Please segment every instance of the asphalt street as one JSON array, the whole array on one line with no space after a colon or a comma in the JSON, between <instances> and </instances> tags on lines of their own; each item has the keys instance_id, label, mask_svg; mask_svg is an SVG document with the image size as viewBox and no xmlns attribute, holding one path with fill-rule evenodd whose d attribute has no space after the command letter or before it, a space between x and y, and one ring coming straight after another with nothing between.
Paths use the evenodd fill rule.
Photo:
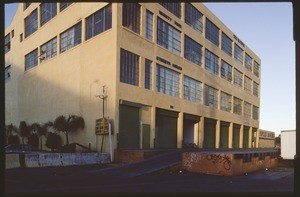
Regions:
<instances>
[{"instance_id":1,"label":"asphalt street","mask_svg":"<svg viewBox=\"0 0 300 197\"><path fill-rule=\"evenodd\" d=\"M103 192L112 194L114 193L119 194L125 192L155 192L176 192L247 192L293 192L294 184L294 168L284 165L280 165L275 168L255 172L231 177L211 175L196 173L192 173L178 170L174 171L166 171L158 173L147 174L134 177L110 176L109 174L101 175L101 169L110 168L115 167L111 165L89 165L87 166L53 167L35 168L22 168L10 169L5 171L5 186L7 196L39 196L70 195L74 196L79 195L85 196L89 194L99 194Z\"/></svg>"}]
</instances>

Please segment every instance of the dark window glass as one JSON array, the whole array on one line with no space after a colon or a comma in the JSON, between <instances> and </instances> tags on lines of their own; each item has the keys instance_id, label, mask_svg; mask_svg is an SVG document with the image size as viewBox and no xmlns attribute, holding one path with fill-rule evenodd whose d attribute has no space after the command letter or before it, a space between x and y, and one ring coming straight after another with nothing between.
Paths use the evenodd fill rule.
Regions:
<instances>
[{"instance_id":1,"label":"dark window glass","mask_svg":"<svg viewBox=\"0 0 300 197\"><path fill-rule=\"evenodd\" d=\"M246 52L245 57L245 67L250 71L252 71L252 59Z\"/></svg>"},{"instance_id":2,"label":"dark window glass","mask_svg":"<svg viewBox=\"0 0 300 197\"><path fill-rule=\"evenodd\" d=\"M222 46L221 46L223 51L229 55L232 56L232 41L226 34L222 33Z\"/></svg>"},{"instance_id":3,"label":"dark window glass","mask_svg":"<svg viewBox=\"0 0 300 197\"><path fill-rule=\"evenodd\" d=\"M253 105L253 115L252 116L254 120L258 120L259 110L259 108Z\"/></svg>"},{"instance_id":4,"label":"dark window glass","mask_svg":"<svg viewBox=\"0 0 300 197\"><path fill-rule=\"evenodd\" d=\"M237 86L243 87L243 76L242 72L238 71L240 70L234 69L234 84L239 85Z\"/></svg>"},{"instance_id":5,"label":"dark window glass","mask_svg":"<svg viewBox=\"0 0 300 197\"><path fill-rule=\"evenodd\" d=\"M40 6L40 12L41 18L40 25L42 26L54 17L56 16L57 12L57 3L42 3Z\"/></svg>"},{"instance_id":6,"label":"dark window glass","mask_svg":"<svg viewBox=\"0 0 300 197\"><path fill-rule=\"evenodd\" d=\"M64 32L60 34L60 51L61 53L81 43L81 35L82 23L80 22L74 26L70 28Z\"/></svg>"},{"instance_id":7,"label":"dark window glass","mask_svg":"<svg viewBox=\"0 0 300 197\"><path fill-rule=\"evenodd\" d=\"M244 90L245 90L250 93L252 93L252 81L249 77L245 76L244 79Z\"/></svg>"},{"instance_id":8,"label":"dark window glass","mask_svg":"<svg viewBox=\"0 0 300 197\"><path fill-rule=\"evenodd\" d=\"M55 56L56 56L57 52L57 39L56 37L54 38L41 46L40 53L41 53L40 56L40 61L42 62Z\"/></svg>"},{"instance_id":9,"label":"dark window glass","mask_svg":"<svg viewBox=\"0 0 300 197\"><path fill-rule=\"evenodd\" d=\"M156 69L156 86L157 92L159 92L172 96L179 97L179 78L180 74L170 69L157 64Z\"/></svg>"},{"instance_id":10,"label":"dark window glass","mask_svg":"<svg viewBox=\"0 0 300 197\"><path fill-rule=\"evenodd\" d=\"M240 115L242 114L242 100L235 97L234 98L233 109L233 113Z\"/></svg>"},{"instance_id":11,"label":"dark window glass","mask_svg":"<svg viewBox=\"0 0 300 197\"><path fill-rule=\"evenodd\" d=\"M181 3L158 3L160 4L169 11L179 18L181 18Z\"/></svg>"},{"instance_id":12,"label":"dark window glass","mask_svg":"<svg viewBox=\"0 0 300 197\"><path fill-rule=\"evenodd\" d=\"M31 4L32 3L24 3L24 10L26 10Z\"/></svg>"},{"instance_id":13,"label":"dark window glass","mask_svg":"<svg viewBox=\"0 0 300 197\"><path fill-rule=\"evenodd\" d=\"M5 40L4 43L5 41L4 45L5 53L9 52L11 48L10 34L9 34L5 36Z\"/></svg>"},{"instance_id":14,"label":"dark window glass","mask_svg":"<svg viewBox=\"0 0 300 197\"><path fill-rule=\"evenodd\" d=\"M120 82L121 82L137 86L139 86L139 56L135 54L130 52L123 49L121 49L121 53L120 70Z\"/></svg>"},{"instance_id":15,"label":"dark window glass","mask_svg":"<svg viewBox=\"0 0 300 197\"><path fill-rule=\"evenodd\" d=\"M60 3L60 12L67 8L68 6L72 4L73 3L67 2L63 3Z\"/></svg>"},{"instance_id":16,"label":"dark window glass","mask_svg":"<svg viewBox=\"0 0 300 197\"><path fill-rule=\"evenodd\" d=\"M205 52L205 69L212 73L213 74L218 75L219 73L218 56L217 56L211 52L207 50Z\"/></svg>"},{"instance_id":17,"label":"dark window glass","mask_svg":"<svg viewBox=\"0 0 300 197\"><path fill-rule=\"evenodd\" d=\"M255 60L254 63L253 72L255 76L259 77L259 65Z\"/></svg>"},{"instance_id":18,"label":"dark window glass","mask_svg":"<svg viewBox=\"0 0 300 197\"><path fill-rule=\"evenodd\" d=\"M187 76L184 76L184 85L183 83L184 89L184 99L194 102L200 103L201 101L201 82L191 78Z\"/></svg>"},{"instance_id":19,"label":"dark window glass","mask_svg":"<svg viewBox=\"0 0 300 197\"><path fill-rule=\"evenodd\" d=\"M243 51L239 46L235 44L234 47L234 56L235 60L236 60L242 64L243 64Z\"/></svg>"},{"instance_id":20,"label":"dark window glass","mask_svg":"<svg viewBox=\"0 0 300 197\"><path fill-rule=\"evenodd\" d=\"M253 95L257 96L258 98L259 84L253 81Z\"/></svg>"},{"instance_id":21,"label":"dark window glass","mask_svg":"<svg viewBox=\"0 0 300 197\"><path fill-rule=\"evenodd\" d=\"M227 80L231 82L232 80L232 66L227 63L226 62L222 60L221 65L221 77L226 79Z\"/></svg>"},{"instance_id":22,"label":"dark window glass","mask_svg":"<svg viewBox=\"0 0 300 197\"><path fill-rule=\"evenodd\" d=\"M5 81L7 81L11 79L11 66L10 65L6 67L5 68Z\"/></svg>"},{"instance_id":23,"label":"dark window glass","mask_svg":"<svg viewBox=\"0 0 300 197\"><path fill-rule=\"evenodd\" d=\"M220 109L224 111L231 112L232 97L231 95L224 92L221 92L220 97L221 97L220 108Z\"/></svg>"},{"instance_id":24,"label":"dark window glass","mask_svg":"<svg viewBox=\"0 0 300 197\"><path fill-rule=\"evenodd\" d=\"M25 18L25 38L27 37L36 31L37 31L38 27L38 13L36 8L29 16Z\"/></svg>"},{"instance_id":25,"label":"dark window glass","mask_svg":"<svg viewBox=\"0 0 300 197\"><path fill-rule=\"evenodd\" d=\"M245 101L244 102L244 117L247 118L251 118L251 104Z\"/></svg>"},{"instance_id":26,"label":"dark window glass","mask_svg":"<svg viewBox=\"0 0 300 197\"><path fill-rule=\"evenodd\" d=\"M12 39L14 36L14 30L11 31Z\"/></svg>"},{"instance_id":27,"label":"dark window glass","mask_svg":"<svg viewBox=\"0 0 300 197\"><path fill-rule=\"evenodd\" d=\"M109 29L112 27L112 7L110 3L109 5L101 9L90 16L86 18L86 40L87 40Z\"/></svg>"},{"instance_id":28,"label":"dark window glass","mask_svg":"<svg viewBox=\"0 0 300 197\"><path fill-rule=\"evenodd\" d=\"M146 38L151 41L153 40L153 13L151 13L151 12L147 10L146 13Z\"/></svg>"},{"instance_id":29,"label":"dark window glass","mask_svg":"<svg viewBox=\"0 0 300 197\"><path fill-rule=\"evenodd\" d=\"M197 31L202 34L203 30L203 26L202 17L203 16L194 6L189 3L186 3L185 6L185 23L187 24Z\"/></svg>"},{"instance_id":30,"label":"dark window glass","mask_svg":"<svg viewBox=\"0 0 300 197\"><path fill-rule=\"evenodd\" d=\"M140 4L136 3L123 3L123 12L122 25L127 28L139 34L140 34L140 24L141 16L140 11L141 7Z\"/></svg>"},{"instance_id":31,"label":"dark window glass","mask_svg":"<svg viewBox=\"0 0 300 197\"><path fill-rule=\"evenodd\" d=\"M23 33L21 33L20 36L20 42L24 41L23 40Z\"/></svg>"},{"instance_id":32,"label":"dark window glass","mask_svg":"<svg viewBox=\"0 0 300 197\"><path fill-rule=\"evenodd\" d=\"M218 90L214 88L207 85L205 85L204 94L204 105L212 107L216 109L218 109Z\"/></svg>"},{"instance_id":33,"label":"dark window glass","mask_svg":"<svg viewBox=\"0 0 300 197\"><path fill-rule=\"evenodd\" d=\"M217 46L219 46L219 28L208 19L206 17L206 38Z\"/></svg>"},{"instance_id":34,"label":"dark window glass","mask_svg":"<svg viewBox=\"0 0 300 197\"><path fill-rule=\"evenodd\" d=\"M145 88L147 89L151 89L152 84L152 80L150 79L152 79L151 75L152 77L152 61L151 61L147 59L145 61Z\"/></svg>"},{"instance_id":35,"label":"dark window glass","mask_svg":"<svg viewBox=\"0 0 300 197\"><path fill-rule=\"evenodd\" d=\"M180 55L181 51L181 32L176 29L164 21L162 19L158 18L157 23L157 44L161 46L162 46L170 51L176 53L174 54Z\"/></svg>"},{"instance_id":36,"label":"dark window glass","mask_svg":"<svg viewBox=\"0 0 300 197\"><path fill-rule=\"evenodd\" d=\"M188 60L200 66L201 66L202 50L202 46L192 39L185 35L184 50L184 57Z\"/></svg>"},{"instance_id":37,"label":"dark window glass","mask_svg":"<svg viewBox=\"0 0 300 197\"><path fill-rule=\"evenodd\" d=\"M31 52L26 55L25 56L25 70L27 70L38 65L38 49L35 49L35 50Z\"/></svg>"}]
</instances>

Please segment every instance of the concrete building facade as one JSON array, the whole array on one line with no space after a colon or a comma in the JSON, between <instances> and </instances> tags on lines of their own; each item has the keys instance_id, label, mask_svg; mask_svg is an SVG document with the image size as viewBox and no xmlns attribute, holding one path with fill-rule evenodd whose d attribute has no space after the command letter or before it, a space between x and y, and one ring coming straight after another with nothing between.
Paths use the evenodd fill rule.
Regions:
<instances>
[{"instance_id":1,"label":"concrete building facade","mask_svg":"<svg viewBox=\"0 0 300 197\"><path fill-rule=\"evenodd\" d=\"M258 148L259 122L260 92L260 58L253 52L209 10L201 3L27 3L20 3L12 22L5 32L5 68L6 124L12 123L16 125L23 120L29 123L53 121L58 115L80 114L85 120L86 124L85 130L70 135L70 141L75 141L86 145L91 144L93 149L101 149L98 141L101 137L95 135L95 120L101 117L103 108L101 100L94 95L101 94L104 85L106 97L104 106L105 116L109 118L112 125L114 149L142 149L180 148L186 143L193 143L204 148L250 148L254 138ZM104 136L104 151L109 151L108 137Z\"/></svg>"},{"instance_id":2,"label":"concrete building facade","mask_svg":"<svg viewBox=\"0 0 300 197\"><path fill-rule=\"evenodd\" d=\"M275 132L269 131L264 130L260 129L259 136L259 146L257 147L262 148L274 148L275 146Z\"/></svg>"}]
</instances>

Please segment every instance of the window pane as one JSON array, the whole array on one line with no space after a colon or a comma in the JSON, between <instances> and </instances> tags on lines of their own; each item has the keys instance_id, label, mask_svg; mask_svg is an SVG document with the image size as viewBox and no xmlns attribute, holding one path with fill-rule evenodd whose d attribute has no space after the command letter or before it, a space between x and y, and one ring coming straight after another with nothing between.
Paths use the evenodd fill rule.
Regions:
<instances>
[{"instance_id":1,"label":"window pane","mask_svg":"<svg viewBox=\"0 0 300 197\"><path fill-rule=\"evenodd\" d=\"M257 96L258 98L258 93L259 85L255 82L253 80L253 95Z\"/></svg>"},{"instance_id":2,"label":"window pane","mask_svg":"<svg viewBox=\"0 0 300 197\"><path fill-rule=\"evenodd\" d=\"M250 71L252 71L252 59L246 52L245 57L245 67Z\"/></svg>"},{"instance_id":3,"label":"window pane","mask_svg":"<svg viewBox=\"0 0 300 197\"><path fill-rule=\"evenodd\" d=\"M54 17L56 16L57 12L57 3L42 3L40 7L41 22L40 20L41 27L43 25Z\"/></svg>"},{"instance_id":4,"label":"window pane","mask_svg":"<svg viewBox=\"0 0 300 197\"><path fill-rule=\"evenodd\" d=\"M11 66L10 65L6 67L5 68L5 81L7 81L11 79Z\"/></svg>"},{"instance_id":5,"label":"window pane","mask_svg":"<svg viewBox=\"0 0 300 197\"><path fill-rule=\"evenodd\" d=\"M194 6L189 3L186 3L185 6L185 23L187 24L197 31L198 31L201 35L203 31L203 27L202 16L203 16Z\"/></svg>"},{"instance_id":6,"label":"window pane","mask_svg":"<svg viewBox=\"0 0 300 197\"><path fill-rule=\"evenodd\" d=\"M29 16L25 18L25 38L32 34L33 33L38 29L38 20L37 9L35 9Z\"/></svg>"},{"instance_id":7,"label":"window pane","mask_svg":"<svg viewBox=\"0 0 300 197\"><path fill-rule=\"evenodd\" d=\"M202 50L202 46L195 41L190 38L189 37L185 35L184 50L184 57L188 60L200 66L201 66Z\"/></svg>"},{"instance_id":8,"label":"window pane","mask_svg":"<svg viewBox=\"0 0 300 197\"><path fill-rule=\"evenodd\" d=\"M191 78L187 76L184 76L184 99L199 103L201 102L201 82Z\"/></svg>"},{"instance_id":9,"label":"window pane","mask_svg":"<svg viewBox=\"0 0 300 197\"><path fill-rule=\"evenodd\" d=\"M219 28L208 19L206 17L206 38L217 46L219 46Z\"/></svg>"},{"instance_id":10,"label":"window pane","mask_svg":"<svg viewBox=\"0 0 300 197\"><path fill-rule=\"evenodd\" d=\"M249 77L245 76L244 81L244 88L247 92L251 93L252 91L252 81Z\"/></svg>"},{"instance_id":11,"label":"window pane","mask_svg":"<svg viewBox=\"0 0 300 197\"><path fill-rule=\"evenodd\" d=\"M240 115L242 114L242 100L235 97L234 96L234 101L233 108L234 106L233 111L234 113Z\"/></svg>"},{"instance_id":12,"label":"window pane","mask_svg":"<svg viewBox=\"0 0 300 197\"><path fill-rule=\"evenodd\" d=\"M68 6L72 4L73 3L67 2L63 3L60 3L60 12L67 8Z\"/></svg>"},{"instance_id":13,"label":"window pane","mask_svg":"<svg viewBox=\"0 0 300 197\"><path fill-rule=\"evenodd\" d=\"M204 94L204 105L212 107L216 109L218 109L218 90L214 88L207 85L205 85Z\"/></svg>"},{"instance_id":14,"label":"window pane","mask_svg":"<svg viewBox=\"0 0 300 197\"><path fill-rule=\"evenodd\" d=\"M139 86L139 56L123 49L121 49L120 71L120 82L121 82L137 86Z\"/></svg>"},{"instance_id":15,"label":"window pane","mask_svg":"<svg viewBox=\"0 0 300 197\"><path fill-rule=\"evenodd\" d=\"M4 43L5 41L4 45L4 49L5 53L9 52L11 48L11 44L10 39L11 41L10 36L10 34L9 34L5 36L5 40Z\"/></svg>"},{"instance_id":16,"label":"window pane","mask_svg":"<svg viewBox=\"0 0 300 197\"><path fill-rule=\"evenodd\" d=\"M49 41L43 45L41 47L40 54L41 52L40 57L40 61L42 62L55 56L56 56L57 52L57 39L55 36L55 38Z\"/></svg>"},{"instance_id":17,"label":"window pane","mask_svg":"<svg viewBox=\"0 0 300 197\"><path fill-rule=\"evenodd\" d=\"M251 104L245 101L244 102L244 117L247 118L251 118Z\"/></svg>"},{"instance_id":18,"label":"window pane","mask_svg":"<svg viewBox=\"0 0 300 197\"><path fill-rule=\"evenodd\" d=\"M235 60L236 60L242 64L243 64L243 51L239 46L235 44L234 47L234 56Z\"/></svg>"},{"instance_id":19,"label":"window pane","mask_svg":"<svg viewBox=\"0 0 300 197\"><path fill-rule=\"evenodd\" d=\"M153 13L151 13L151 12L147 10L146 15L146 38L151 41L153 40Z\"/></svg>"},{"instance_id":20,"label":"window pane","mask_svg":"<svg viewBox=\"0 0 300 197\"><path fill-rule=\"evenodd\" d=\"M141 6L137 3L123 3L123 18L122 22L123 26L139 34L140 34L140 22L141 18L140 11Z\"/></svg>"},{"instance_id":21,"label":"window pane","mask_svg":"<svg viewBox=\"0 0 300 197\"><path fill-rule=\"evenodd\" d=\"M161 5L169 11L179 18L181 18L181 3L158 3Z\"/></svg>"},{"instance_id":22,"label":"window pane","mask_svg":"<svg viewBox=\"0 0 300 197\"><path fill-rule=\"evenodd\" d=\"M243 87L243 74L239 71L236 69L234 69L234 84L239 85L237 86Z\"/></svg>"},{"instance_id":23,"label":"window pane","mask_svg":"<svg viewBox=\"0 0 300 197\"><path fill-rule=\"evenodd\" d=\"M232 96L224 92L221 92L221 110L223 110L228 112L232 111L231 110Z\"/></svg>"},{"instance_id":24,"label":"window pane","mask_svg":"<svg viewBox=\"0 0 300 197\"><path fill-rule=\"evenodd\" d=\"M232 66L228 64L224 61L222 59L221 64L221 77L231 82L232 80Z\"/></svg>"},{"instance_id":25,"label":"window pane","mask_svg":"<svg viewBox=\"0 0 300 197\"><path fill-rule=\"evenodd\" d=\"M259 114L259 108L253 105L253 115L252 115L254 120L258 120L259 116L258 118Z\"/></svg>"},{"instance_id":26,"label":"window pane","mask_svg":"<svg viewBox=\"0 0 300 197\"><path fill-rule=\"evenodd\" d=\"M219 71L218 58L218 56L217 56L211 52L207 50L205 52L205 69L209 71L209 72L213 74L218 75Z\"/></svg>"},{"instance_id":27,"label":"window pane","mask_svg":"<svg viewBox=\"0 0 300 197\"><path fill-rule=\"evenodd\" d=\"M60 51L61 53L81 43L81 22L79 22L79 23L60 34Z\"/></svg>"},{"instance_id":28,"label":"window pane","mask_svg":"<svg viewBox=\"0 0 300 197\"><path fill-rule=\"evenodd\" d=\"M38 65L38 49L35 49L35 50L31 52L26 55L25 56L25 70L27 70Z\"/></svg>"},{"instance_id":29,"label":"window pane","mask_svg":"<svg viewBox=\"0 0 300 197\"><path fill-rule=\"evenodd\" d=\"M222 50L229 55L232 56L232 41L227 35L222 32Z\"/></svg>"},{"instance_id":30,"label":"window pane","mask_svg":"<svg viewBox=\"0 0 300 197\"><path fill-rule=\"evenodd\" d=\"M159 92L173 96L178 97L179 97L179 78L180 74L172 70L157 64L156 69L156 86L157 92Z\"/></svg>"},{"instance_id":31,"label":"window pane","mask_svg":"<svg viewBox=\"0 0 300 197\"><path fill-rule=\"evenodd\" d=\"M152 83L152 76L151 78L152 74L152 61L151 61L147 59L145 61L145 87L146 89L150 89L151 91Z\"/></svg>"},{"instance_id":32,"label":"window pane","mask_svg":"<svg viewBox=\"0 0 300 197\"><path fill-rule=\"evenodd\" d=\"M254 60L254 65L253 72L255 76L259 77L259 64L255 61Z\"/></svg>"}]
</instances>

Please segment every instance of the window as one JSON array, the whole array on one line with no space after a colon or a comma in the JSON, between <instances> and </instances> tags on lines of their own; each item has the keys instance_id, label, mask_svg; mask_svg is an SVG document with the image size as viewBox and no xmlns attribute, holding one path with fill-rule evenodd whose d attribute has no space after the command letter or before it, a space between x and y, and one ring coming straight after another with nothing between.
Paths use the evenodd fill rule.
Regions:
<instances>
[{"instance_id":1,"label":"window","mask_svg":"<svg viewBox=\"0 0 300 197\"><path fill-rule=\"evenodd\" d=\"M123 18L122 22L123 26L139 34L140 34L140 19L141 21L140 8L141 6L137 3L123 3Z\"/></svg>"},{"instance_id":2,"label":"window","mask_svg":"<svg viewBox=\"0 0 300 197\"><path fill-rule=\"evenodd\" d=\"M219 28L215 25L207 18L206 19L206 38L217 46L219 46Z\"/></svg>"},{"instance_id":3,"label":"window","mask_svg":"<svg viewBox=\"0 0 300 197\"><path fill-rule=\"evenodd\" d=\"M249 77L245 76L244 79L244 89L249 92L251 93L252 91L252 81Z\"/></svg>"},{"instance_id":4,"label":"window","mask_svg":"<svg viewBox=\"0 0 300 197\"><path fill-rule=\"evenodd\" d=\"M232 80L232 66L228 64L224 61L222 59L221 64L221 77L231 82Z\"/></svg>"},{"instance_id":5,"label":"window","mask_svg":"<svg viewBox=\"0 0 300 197\"><path fill-rule=\"evenodd\" d=\"M14 36L14 30L12 30L11 33L12 39Z\"/></svg>"},{"instance_id":6,"label":"window","mask_svg":"<svg viewBox=\"0 0 300 197\"><path fill-rule=\"evenodd\" d=\"M20 42L24 41L23 40L23 33L21 33L20 36Z\"/></svg>"},{"instance_id":7,"label":"window","mask_svg":"<svg viewBox=\"0 0 300 197\"><path fill-rule=\"evenodd\" d=\"M25 38L29 36L36 31L37 31L38 27L38 18L37 9L35 9L29 16L25 18Z\"/></svg>"},{"instance_id":8,"label":"window","mask_svg":"<svg viewBox=\"0 0 300 197\"><path fill-rule=\"evenodd\" d=\"M153 40L153 13L151 13L151 12L147 10L146 13L146 38L151 41Z\"/></svg>"},{"instance_id":9,"label":"window","mask_svg":"<svg viewBox=\"0 0 300 197\"><path fill-rule=\"evenodd\" d=\"M25 71L30 69L30 68L34 67L38 65L38 49L36 49L26 55L25 56Z\"/></svg>"},{"instance_id":10,"label":"window","mask_svg":"<svg viewBox=\"0 0 300 197\"><path fill-rule=\"evenodd\" d=\"M231 95L224 92L221 92L221 110L228 111L226 112L231 112L232 97Z\"/></svg>"},{"instance_id":11,"label":"window","mask_svg":"<svg viewBox=\"0 0 300 197\"><path fill-rule=\"evenodd\" d=\"M54 38L41 46L40 51L41 55L40 56L40 62L46 61L46 60L51 58L55 56L56 56L57 52L57 39L56 37Z\"/></svg>"},{"instance_id":12,"label":"window","mask_svg":"<svg viewBox=\"0 0 300 197\"><path fill-rule=\"evenodd\" d=\"M259 94L258 93L259 88L259 84L253 81L253 95L257 96L257 98Z\"/></svg>"},{"instance_id":13,"label":"window","mask_svg":"<svg viewBox=\"0 0 300 197\"><path fill-rule=\"evenodd\" d=\"M152 84L152 68L151 64L152 66L152 61L151 61L147 59L145 61L145 88L151 90Z\"/></svg>"},{"instance_id":14,"label":"window","mask_svg":"<svg viewBox=\"0 0 300 197\"><path fill-rule=\"evenodd\" d=\"M252 59L246 52L245 57L245 67L250 71L252 71Z\"/></svg>"},{"instance_id":15,"label":"window","mask_svg":"<svg viewBox=\"0 0 300 197\"><path fill-rule=\"evenodd\" d=\"M11 78L11 66L10 65L6 67L5 68L5 81L9 81Z\"/></svg>"},{"instance_id":16,"label":"window","mask_svg":"<svg viewBox=\"0 0 300 197\"><path fill-rule=\"evenodd\" d=\"M251 104L245 101L244 102L244 117L247 118L251 118Z\"/></svg>"},{"instance_id":17,"label":"window","mask_svg":"<svg viewBox=\"0 0 300 197\"><path fill-rule=\"evenodd\" d=\"M203 16L194 6L189 3L185 3L185 23L192 27L194 29L201 34L202 34L203 30L203 26L202 17Z\"/></svg>"},{"instance_id":18,"label":"window","mask_svg":"<svg viewBox=\"0 0 300 197\"><path fill-rule=\"evenodd\" d=\"M170 51L176 53L174 54L180 55L181 53L181 32L176 29L164 21L162 19L158 18L157 25L157 44L161 46L162 46Z\"/></svg>"},{"instance_id":19,"label":"window","mask_svg":"<svg viewBox=\"0 0 300 197\"><path fill-rule=\"evenodd\" d=\"M243 51L239 46L235 44L234 47L234 56L235 60L236 60L242 64L243 64Z\"/></svg>"},{"instance_id":20,"label":"window","mask_svg":"<svg viewBox=\"0 0 300 197\"><path fill-rule=\"evenodd\" d=\"M205 69L212 73L213 74L218 75L219 73L218 56L217 56L211 52L207 50L205 52Z\"/></svg>"},{"instance_id":21,"label":"window","mask_svg":"<svg viewBox=\"0 0 300 197\"><path fill-rule=\"evenodd\" d=\"M5 53L9 52L11 48L11 44L10 39L11 41L10 36L10 34L9 34L5 36L5 40L4 43L5 41L4 45Z\"/></svg>"},{"instance_id":22,"label":"window","mask_svg":"<svg viewBox=\"0 0 300 197\"><path fill-rule=\"evenodd\" d=\"M56 16L57 12L57 3L42 3L40 6L40 12L41 18L40 25L42 26L54 17Z\"/></svg>"},{"instance_id":23,"label":"window","mask_svg":"<svg viewBox=\"0 0 300 197\"><path fill-rule=\"evenodd\" d=\"M60 34L60 53L61 53L81 43L81 22L78 23L64 32Z\"/></svg>"},{"instance_id":24,"label":"window","mask_svg":"<svg viewBox=\"0 0 300 197\"><path fill-rule=\"evenodd\" d=\"M202 50L202 46L192 39L185 35L184 50L184 55L185 59L186 59L200 66L201 66Z\"/></svg>"},{"instance_id":25,"label":"window","mask_svg":"<svg viewBox=\"0 0 300 197\"><path fill-rule=\"evenodd\" d=\"M237 86L243 87L243 75L239 70L235 69L234 70L234 84L239 85Z\"/></svg>"},{"instance_id":26,"label":"window","mask_svg":"<svg viewBox=\"0 0 300 197\"><path fill-rule=\"evenodd\" d=\"M157 92L159 92L172 96L179 97L179 78L180 74L172 70L157 64L156 71L156 86Z\"/></svg>"},{"instance_id":27,"label":"window","mask_svg":"<svg viewBox=\"0 0 300 197\"><path fill-rule=\"evenodd\" d=\"M25 11L31 4L32 3L27 3L29 2L23 4L24 8Z\"/></svg>"},{"instance_id":28,"label":"window","mask_svg":"<svg viewBox=\"0 0 300 197\"><path fill-rule=\"evenodd\" d=\"M204 97L204 104L207 106L214 107L212 108L218 109L218 90L214 88L207 85L205 85L204 94L205 94Z\"/></svg>"},{"instance_id":29,"label":"window","mask_svg":"<svg viewBox=\"0 0 300 197\"><path fill-rule=\"evenodd\" d=\"M187 76L184 76L184 99L194 102L200 103L201 101L201 82L198 81L191 78Z\"/></svg>"},{"instance_id":30,"label":"window","mask_svg":"<svg viewBox=\"0 0 300 197\"><path fill-rule=\"evenodd\" d=\"M232 41L227 35L222 32L222 42L221 47L224 52L231 56L232 56Z\"/></svg>"},{"instance_id":31,"label":"window","mask_svg":"<svg viewBox=\"0 0 300 197\"><path fill-rule=\"evenodd\" d=\"M253 105L253 109L252 112L253 110L253 115L252 116L254 120L258 120L259 110L259 108Z\"/></svg>"},{"instance_id":32,"label":"window","mask_svg":"<svg viewBox=\"0 0 300 197\"><path fill-rule=\"evenodd\" d=\"M112 7L110 3L109 5L103 8L86 18L86 40L87 40L109 29L112 27Z\"/></svg>"},{"instance_id":33,"label":"window","mask_svg":"<svg viewBox=\"0 0 300 197\"><path fill-rule=\"evenodd\" d=\"M240 115L242 114L242 100L235 97L234 98L233 103L234 101L233 106L233 113Z\"/></svg>"},{"instance_id":34,"label":"window","mask_svg":"<svg viewBox=\"0 0 300 197\"><path fill-rule=\"evenodd\" d=\"M253 72L255 76L259 77L259 65L255 60L254 63Z\"/></svg>"},{"instance_id":35,"label":"window","mask_svg":"<svg viewBox=\"0 0 300 197\"><path fill-rule=\"evenodd\" d=\"M169 11L179 18L181 18L181 3L158 3L161 5Z\"/></svg>"},{"instance_id":36,"label":"window","mask_svg":"<svg viewBox=\"0 0 300 197\"><path fill-rule=\"evenodd\" d=\"M121 82L137 86L139 86L139 56L135 54L130 52L123 49L121 49L121 53L120 70L120 82Z\"/></svg>"},{"instance_id":37,"label":"window","mask_svg":"<svg viewBox=\"0 0 300 197\"><path fill-rule=\"evenodd\" d=\"M66 2L64 3L60 3L60 12L67 8L67 7L73 3L69 2Z\"/></svg>"}]
</instances>

